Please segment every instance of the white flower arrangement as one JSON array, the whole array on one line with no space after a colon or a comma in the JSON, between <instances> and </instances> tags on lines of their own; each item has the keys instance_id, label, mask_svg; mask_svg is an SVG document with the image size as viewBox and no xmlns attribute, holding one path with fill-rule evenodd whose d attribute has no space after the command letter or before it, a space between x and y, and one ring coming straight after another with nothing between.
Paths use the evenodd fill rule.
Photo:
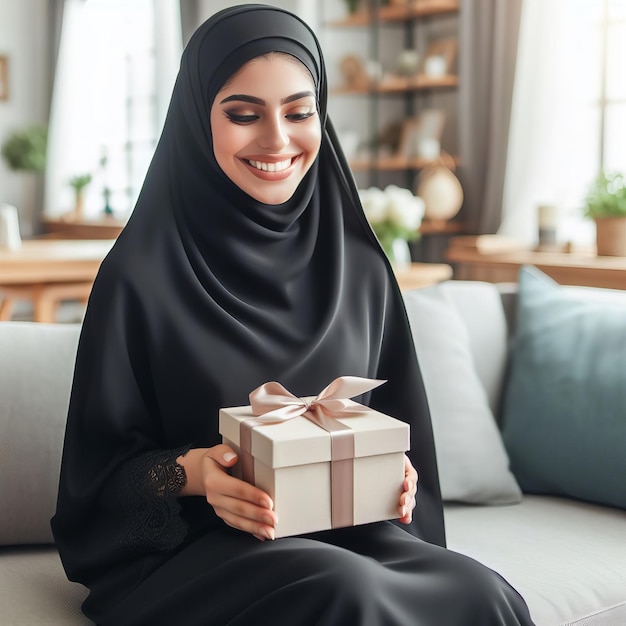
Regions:
<instances>
[{"instance_id":1,"label":"white flower arrangement","mask_svg":"<svg viewBox=\"0 0 626 626\"><path fill-rule=\"evenodd\" d=\"M419 227L423 218L425 206L422 198L413 194L409 189L399 187L395 185L389 185L384 190L375 187L359 190L359 195L365 214L381 245L389 257L393 258L392 252L394 240L399 239L410 241L419 237Z\"/></svg>"}]
</instances>

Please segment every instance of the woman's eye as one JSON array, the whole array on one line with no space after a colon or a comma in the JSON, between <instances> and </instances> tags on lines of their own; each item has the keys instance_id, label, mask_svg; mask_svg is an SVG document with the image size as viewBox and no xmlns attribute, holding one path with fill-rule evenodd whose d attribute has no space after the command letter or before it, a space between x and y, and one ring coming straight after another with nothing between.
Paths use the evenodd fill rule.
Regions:
<instances>
[{"instance_id":1,"label":"woman's eye","mask_svg":"<svg viewBox=\"0 0 626 626\"><path fill-rule=\"evenodd\" d=\"M253 122L259 118L259 116L254 114L240 114L233 112L228 112L227 110L226 114L229 120L237 124L245 124Z\"/></svg>"},{"instance_id":2,"label":"woman's eye","mask_svg":"<svg viewBox=\"0 0 626 626\"><path fill-rule=\"evenodd\" d=\"M316 114L316 111L307 110L307 111L300 112L289 114L286 116L289 120L298 122L299 121L303 121L311 117Z\"/></svg>"}]
</instances>

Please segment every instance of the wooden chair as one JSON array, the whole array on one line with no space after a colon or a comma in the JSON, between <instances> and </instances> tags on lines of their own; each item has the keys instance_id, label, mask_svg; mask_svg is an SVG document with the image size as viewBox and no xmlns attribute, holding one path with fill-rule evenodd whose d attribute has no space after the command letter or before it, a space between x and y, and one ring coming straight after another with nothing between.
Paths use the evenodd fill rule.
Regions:
<instances>
[{"instance_id":1,"label":"wooden chair","mask_svg":"<svg viewBox=\"0 0 626 626\"><path fill-rule=\"evenodd\" d=\"M33 302L33 321L45 323L56 323L57 311L61 302L65 300L76 300L86 305L92 286L92 282L73 282L66 283L11 285L0 286L0 321L8 321L12 319L15 303L19 300L29 300Z\"/></svg>"}]
</instances>

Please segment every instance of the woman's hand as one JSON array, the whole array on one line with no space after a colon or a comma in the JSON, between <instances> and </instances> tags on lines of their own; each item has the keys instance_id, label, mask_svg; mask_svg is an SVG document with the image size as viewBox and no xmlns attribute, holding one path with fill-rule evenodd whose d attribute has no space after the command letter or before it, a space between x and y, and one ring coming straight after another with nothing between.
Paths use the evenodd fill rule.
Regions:
<instances>
[{"instance_id":1,"label":"woman's hand","mask_svg":"<svg viewBox=\"0 0 626 626\"><path fill-rule=\"evenodd\" d=\"M400 497L399 506L399 511L400 517L398 521L405 524L411 523L412 519L412 512L416 505L416 499L418 475L409 458L405 454L405 476L403 484L403 492Z\"/></svg>"},{"instance_id":2,"label":"woman's hand","mask_svg":"<svg viewBox=\"0 0 626 626\"><path fill-rule=\"evenodd\" d=\"M187 477L187 482L180 495L203 495L218 515L227 525L251 534L261 541L275 538L274 527L278 520L274 511L272 499L262 490L229 474L227 470L237 463L237 456L229 446L222 444L209 448L192 449L186 454L178 458L178 463L184 467Z\"/></svg>"}]
</instances>

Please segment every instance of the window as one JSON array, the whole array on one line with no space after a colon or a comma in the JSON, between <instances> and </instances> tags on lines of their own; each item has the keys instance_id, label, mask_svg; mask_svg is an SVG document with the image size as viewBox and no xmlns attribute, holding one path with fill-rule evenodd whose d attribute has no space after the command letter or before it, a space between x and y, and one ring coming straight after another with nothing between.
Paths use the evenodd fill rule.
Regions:
<instances>
[{"instance_id":1,"label":"window","mask_svg":"<svg viewBox=\"0 0 626 626\"><path fill-rule=\"evenodd\" d=\"M73 192L67 181L74 176L89 173L93 177L85 192L85 215L90 216L101 214L107 204L120 216L127 215L134 206L158 139L180 59L181 41L179 0L87 0L83 3L66 2L51 118L49 164L46 183L46 214L59 214L73 209Z\"/></svg>"},{"instance_id":2,"label":"window","mask_svg":"<svg viewBox=\"0 0 626 626\"><path fill-rule=\"evenodd\" d=\"M600 155L600 165L607 170L626 170L626 72L624 65L626 58L626 0L604 0L603 12L600 24L600 39L604 42L603 51L603 78L599 101L601 134Z\"/></svg>"},{"instance_id":3,"label":"window","mask_svg":"<svg viewBox=\"0 0 626 626\"><path fill-rule=\"evenodd\" d=\"M508 153L501 233L530 241L537 241L537 207L542 204L554 204L559 210L558 238L562 242L570 241L581 244L592 244L594 240L594 224L582 217L582 207L588 187L600 170L626 170L626 73L623 68L626 55L626 0L525 0L523 7Z\"/></svg>"},{"instance_id":4,"label":"window","mask_svg":"<svg viewBox=\"0 0 626 626\"><path fill-rule=\"evenodd\" d=\"M155 33L153 8L151 0L135 0L131 3L119 3L108 0L90 0L94 16L106 32L115 34L115 42L96 49L97 71L112 88L108 90L105 109L101 109L99 122L101 126L100 137L102 154L106 157L106 170L101 172L102 187L107 186L111 190L110 204L126 212L131 209L136 199L157 141L156 78Z\"/></svg>"}]
</instances>

